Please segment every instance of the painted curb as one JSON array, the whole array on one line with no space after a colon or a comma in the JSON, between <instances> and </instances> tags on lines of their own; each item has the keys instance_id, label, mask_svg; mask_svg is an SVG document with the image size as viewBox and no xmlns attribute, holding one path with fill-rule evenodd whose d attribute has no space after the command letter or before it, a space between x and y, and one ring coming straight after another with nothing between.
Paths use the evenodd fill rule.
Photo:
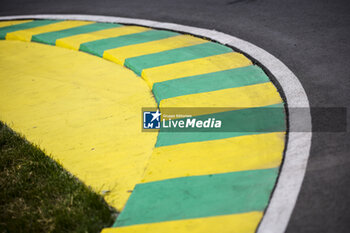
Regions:
<instances>
[{"instance_id":1,"label":"painted curb","mask_svg":"<svg viewBox=\"0 0 350 233\"><path fill-rule=\"evenodd\" d=\"M1 17L2 20L30 18L62 19L89 20L105 22L113 22L135 24L190 33L194 35L202 36L236 48L253 58L269 71L277 80L284 92L289 107L309 107L308 101L305 92L294 74L280 61L265 51L249 43L228 35L214 31L207 30L173 24L142 20L99 16L69 15L32 15L30 16L17 16ZM290 130L287 148L283 165L277 185L267 210L257 232L283 232L285 229L294 206L302 181L304 175L311 142L311 133L294 133L293 130L297 123L294 115L289 115L289 128ZM306 121L311 129L311 118L308 114Z\"/></svg>"}]
</instances>

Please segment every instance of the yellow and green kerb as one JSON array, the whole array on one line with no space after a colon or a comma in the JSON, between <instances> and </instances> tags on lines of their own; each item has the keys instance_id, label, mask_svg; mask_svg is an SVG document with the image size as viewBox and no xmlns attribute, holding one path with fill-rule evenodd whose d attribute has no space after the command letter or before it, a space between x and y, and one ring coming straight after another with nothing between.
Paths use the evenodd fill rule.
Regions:
<instances>
[{"instance_id":1,"label":"yellow and green kerb","mask_svg":"<svg viewBox=\"0 0 350 233\"><path fill-rule=\"evenodd\" d=\"M286 142L286 119L283 101L277 89L263 70L246 57L226 46L200 38L175 32L138 26L83 21L39 20L0 21L0 48L0 119L47 151L69 171L98 192L108 191L105 199L112 206L121 211L114 225L102 232L148 232L152 233L189 232L229 232L246 233L255 232L267 206L277 180ZM238 108L234 111L220 112L210 111L206 117L231 119L233 124L252 128L246 132L180 133L146 133L141 130L141 107L169 107ZM261 109L275 108L280 110L266 117ZM34 61L43 60L39 65Z\"/></svg>"}]
</instances>

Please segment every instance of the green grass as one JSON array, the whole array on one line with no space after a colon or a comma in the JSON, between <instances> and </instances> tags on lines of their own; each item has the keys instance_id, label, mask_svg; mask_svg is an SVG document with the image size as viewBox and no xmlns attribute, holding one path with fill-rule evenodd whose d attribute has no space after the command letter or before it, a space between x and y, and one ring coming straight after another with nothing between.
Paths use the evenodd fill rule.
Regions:
<instances>
[{"instance_id":1,"label":"green grass","mask_svg":"<svg viewBox=\"0 0 350 233\"><path fill-rule=\"evenodd\" d=\"M107 205L103 198L94 192L62 168L62 166L55 162L42 151L8 128L7 126L0 122L0 232L14 232L18 233L23 232L100 232L101 229L112 225L117 213Z\"/></svg>"}]
</instances>

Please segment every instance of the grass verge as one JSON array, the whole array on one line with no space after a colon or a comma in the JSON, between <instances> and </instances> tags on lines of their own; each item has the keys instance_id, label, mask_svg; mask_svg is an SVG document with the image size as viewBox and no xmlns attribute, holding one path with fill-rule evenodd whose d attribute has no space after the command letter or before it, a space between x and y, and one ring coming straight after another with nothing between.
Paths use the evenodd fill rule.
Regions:
<instances>
[{"instance_id":1,"label":"grass verge","mask_svg":"<svg viewBox=\"0 0 350 233\"><path fill-rule=\"evenodd\" d=\"M0 232L100 232L101 229L112 225L117 213L108 206L102 197L95 193L73 176L66 171L57 163L47 156L37 147L31 144L0 122Z\"/></svg>"}]
</instances>

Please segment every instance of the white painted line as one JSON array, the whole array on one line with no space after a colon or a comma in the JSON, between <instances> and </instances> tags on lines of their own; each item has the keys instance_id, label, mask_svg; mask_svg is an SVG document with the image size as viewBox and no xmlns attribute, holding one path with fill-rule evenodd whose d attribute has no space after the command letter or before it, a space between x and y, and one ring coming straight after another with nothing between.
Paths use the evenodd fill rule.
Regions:
<instances>
[{"instance_id":1,"label":"white painted line","mask_svg":"<svg viewBox=\"0 0 350 233\"><path fill-rule=\"evenodd\" d=\"M283 89L289 107L300 107L309 108L309 103L306 93L298 79L291 70L278 59L266 51L248 42L221 32L194 27L170 23L164 23L148 20L107 16L87 15L47 15L43 14L41 15L25 15L0 17L0 20L29 19L60 19L81 20L132 24L178 31L208 38L236 48L249 55L261 63L264 67L268 69L277 80ZM289 115L289 123L290 129L286 152L280 175L274 192L264 216L257 231L259 233L279 233L284 232L287 226L298 196L305 173L310 150L312 134L311 131L311 115L309 110L303 121L308 132L304 133L294 132L298 124L298 119L296 114L291 111Z\"/></svg>"}]
</instances>

